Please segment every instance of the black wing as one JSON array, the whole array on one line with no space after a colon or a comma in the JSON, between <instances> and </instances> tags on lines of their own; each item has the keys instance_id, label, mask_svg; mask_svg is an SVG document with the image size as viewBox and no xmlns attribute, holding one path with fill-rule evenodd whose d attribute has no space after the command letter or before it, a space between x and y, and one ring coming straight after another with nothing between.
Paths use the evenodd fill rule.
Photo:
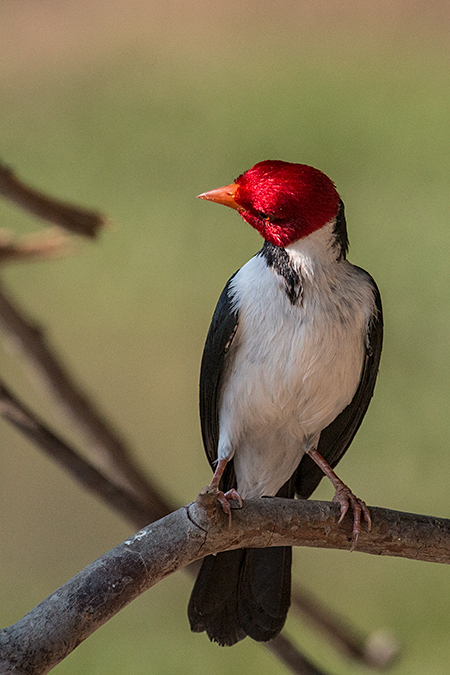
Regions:
<instances>
[{"instance_id":1,"label":"black wing","mask_svg":"<svg viewBox=\"0 0 450 675\"><path fill-rule=\"evenodd\" d=\"M377 376L382 347L383 333L383 325L382 308L380 294L375 282L367 272L361 270L369 279L373 287L375 302L375 311L369 323L365 357L360 383L352 401L321 434L317 449L332 468L336 466L350 445L364 417L372 397ZM304 455L297 469L296 492L300 498L308 498L317 487L324 475L322 471L308 455Z\"/></svg>"},{"instance_id":2,"label":"black wing","mask_svg":"<svg viewBox=\"0 0 450 675\"><path fill-rule=\"evenodd\" d=\"M221 294L214 313L206 340L202 359L200 377L200 417L202 434L205 451L211 466L215 468L214 463L217 459L217 450L219 438L219 418L222 388L230 364L229 352L238 327L238 311L232 308L232 303L230 295L230 283L235 275L233 275L227 283ZM231 460L225 469L220 488L226 491L235 486L235 480L233 463Z\"/></svg>"}]
</instances>

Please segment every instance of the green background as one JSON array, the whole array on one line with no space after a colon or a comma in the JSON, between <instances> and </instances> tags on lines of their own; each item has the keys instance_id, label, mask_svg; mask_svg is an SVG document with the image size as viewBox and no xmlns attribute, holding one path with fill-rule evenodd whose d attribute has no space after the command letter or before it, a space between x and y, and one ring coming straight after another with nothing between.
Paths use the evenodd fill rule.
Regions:
<instances>
[{"instance_id":1,"label":"green background","mask_svg":"<svg viewBox=\"0 0 450 675\"><path fill-rule=\"evenodd\" d=\"M274 158L313 164L331 176L345 202L351 243L350 259L371 272L379 284L385 307L386 339L376 395L363 426L338 473L369 504L439 516L449 516L449 454L450 297L449 278L450 153L449 8L445 2L308 2L206 1L192 2L1 0L0 5L0 156L25 179L50 194L106 212L112 223L95 244L77 238L75 256L63 260L5 267L4 277L13 295L41 324L71 370L134 448L135 453L164 491L179 505L191 501L211 476L201 445L197 408L197 381L203 342L215 303L225 282L261 245L260 237L231 211L195 200L195 194L228 183L259 160ZM133 528L84 491L8 425L0 421L0 624L12 623L88 563L132 533ZM295 578L366 632L388 628L404 646L392 673L447 675L450 656L450 580L447 567L336 551L295 551ZM206 637L190 634L185 611L192 581L181 571L146 593L75 650L54 673L178 673L281 673L286 671L266 649L248 640L229 650L210 645ZM83 448L85 444L26 372L12 345L4 343L0 367L7 382L56 429ZM286 631L318 664L336 674L358 673L294 616L289 617ZM40 230L42 225L5 202L0 202L0 224L18 235ZM316 498L331 499L333 489L323 481Z\"/></svg>"}]
</instances>

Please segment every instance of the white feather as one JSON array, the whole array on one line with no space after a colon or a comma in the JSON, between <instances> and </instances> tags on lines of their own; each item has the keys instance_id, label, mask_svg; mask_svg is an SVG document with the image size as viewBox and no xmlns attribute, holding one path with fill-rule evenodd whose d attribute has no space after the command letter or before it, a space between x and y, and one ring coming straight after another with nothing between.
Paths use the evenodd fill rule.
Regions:
<instances>
[{"instance_id":1,"label":"white feather","mask_svg":"<svg viewBox=\"0 0 450 675\"><path fill-rule=\"evenodd\" d=\"M285 281L257 254L234 277L231 288L235 305L239 310L239 325L230 353L232 364L224 387L220 417L219 458L234 458L238 492L245 498L275 494L294 472L304 452L317 444L321 431L351 402L360 380L369 320L374 310L374 296L370 282L365 274L345 260L336 261L336 251L332 249L334 222L285 248L303 281L302 299L293 305L285 292Z\"/></svg>"}]
</instances>

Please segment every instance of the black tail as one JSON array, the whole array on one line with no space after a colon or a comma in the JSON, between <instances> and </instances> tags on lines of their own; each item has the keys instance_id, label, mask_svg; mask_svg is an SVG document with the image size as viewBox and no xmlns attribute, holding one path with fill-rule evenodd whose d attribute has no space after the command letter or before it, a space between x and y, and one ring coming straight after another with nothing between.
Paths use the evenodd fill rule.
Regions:
<instances>
[{"instance_id":1,"label":"black tail","mask_svg":"<svg viewBox=\"0 0 450 675\"><path fill-rule=\"evenodd\" d=\"M188 615L193 633L206 631L210 639L222 645L232 645L248 636L258 641L266 641L276 636L281 630L285 622L290 602L292 549L288 547L273 547L275 548L232 550L206 557L203 563L192 592L188 608Z\"/></svg>"}]
</instances>

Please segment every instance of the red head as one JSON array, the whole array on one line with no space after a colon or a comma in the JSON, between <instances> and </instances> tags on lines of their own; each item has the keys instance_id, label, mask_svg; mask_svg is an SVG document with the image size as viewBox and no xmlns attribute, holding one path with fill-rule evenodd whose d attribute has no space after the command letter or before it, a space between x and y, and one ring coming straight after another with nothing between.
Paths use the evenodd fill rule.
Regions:
<instances>
[{"instance_id":1,"label":"red head","mask_svg":"<svg viewBox=\"0 0 450 675\"><path fill-rule=\"evenodd\" d=\"M243 218L268 241L278 246L285 246L314 232L332 220L337 214L339 206L339 196L333 183L324 173L310 166L275 160L267 160L257 164L237 178L233 184L199 195L199 198L224 204L238 210Z\"/></svg>"}]
</instances>

